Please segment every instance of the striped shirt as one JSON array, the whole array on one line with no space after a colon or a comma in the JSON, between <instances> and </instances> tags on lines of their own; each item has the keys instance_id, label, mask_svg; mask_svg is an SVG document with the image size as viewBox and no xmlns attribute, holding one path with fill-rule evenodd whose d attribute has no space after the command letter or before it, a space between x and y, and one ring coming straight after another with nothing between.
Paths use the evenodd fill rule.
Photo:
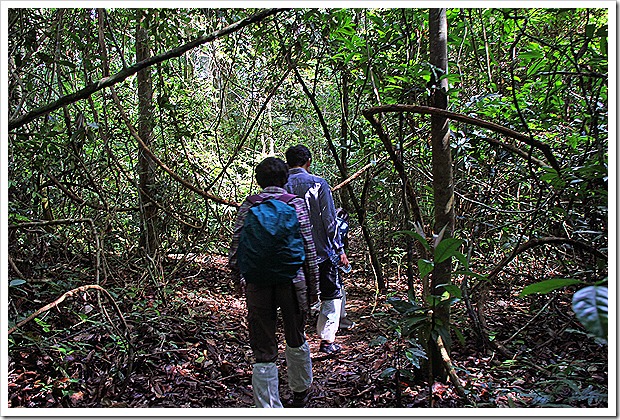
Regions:
<instances>
[{"instance_id":1,"label":"striped shirt","mask_svg":"<svg viewBox=\"0 0 620 420\"><path fill-rule=\"evenodd\" d=\"M305 279L304 271L307 272L310 278L307 282L307 286L311 295L318 295L319 283L319 275L317 258L315 245L313 240L309 214L304 200L300 198L295 198L290 202L294 207L297 214L304 245L306 257L304 264L305 270L299 270L294 281L296 283ZM237 251L239 244L239 240L246 216L252 204L246 199L240 207L238 213L234 228L231 247L228 254L229 262L229 266L238 279L239 273L237 263ZM264 199L271 198L276 198L288 192L282 188L272 186L268 186L258 195Z\"/></svg>"}]
</instances>

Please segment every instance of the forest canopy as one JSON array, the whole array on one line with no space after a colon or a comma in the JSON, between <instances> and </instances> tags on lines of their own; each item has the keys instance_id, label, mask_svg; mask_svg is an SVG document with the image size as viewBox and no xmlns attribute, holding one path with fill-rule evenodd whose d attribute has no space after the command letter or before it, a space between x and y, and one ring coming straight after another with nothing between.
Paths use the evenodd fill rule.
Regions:
<instances>
[{"instance_id":1,"label":"forest canopy","mask_svg":"<svg viewBox=\"0 0 620 420\"><path fill-rule=\"evenodd\" d=\"M130 376L142 377L148 364L136 339L158 335L146 327L154 320L162 324L160 353L180 322L200 326L198 289L233 296L224 263L237 209L246 196L259 191L253 168L268 155L283 158L287 147L304 143L312 152L312 170L330 182L336 203L351 215L352 281L368 299L368 316L381 326L365 339L370 357L390 343L410 355L399 369L383 366L368 374L375 380L394 380L397 391L389 396L357 389L350 406L393 406L403 404L402 383L432 385L425 374L406 374L421 370L429 357L455 387L457 406L501 406L500 402L480 399L480 389L467 385L467 368L457 369L467 348L525 365L543 366L545 386L528 376L520 386L538 394L513 396L509 406L607 407L608 332L607 320L609 233L608 189L609 157L609 72L610 5L596 1L590 7L518 8L442 8L446 31L430 9L403 8L82 8L26 7L6 1L5 99L7 178L2 181L9 195L6 205L8 312L9 407L94 407L120 400L114 390L126 389ZM86 358L102 362L94 373L71 363ZM124 404L156 406L161 400L125 397ZM194 348L203 368L209 355L203 339ZM188 406L235 406L204 398ZM454 357L444 365L442 346ZM413 357L411 339L424 357ZM97 392L89 394L86 385L95 383Z\"/></svg>"}]
</instances>

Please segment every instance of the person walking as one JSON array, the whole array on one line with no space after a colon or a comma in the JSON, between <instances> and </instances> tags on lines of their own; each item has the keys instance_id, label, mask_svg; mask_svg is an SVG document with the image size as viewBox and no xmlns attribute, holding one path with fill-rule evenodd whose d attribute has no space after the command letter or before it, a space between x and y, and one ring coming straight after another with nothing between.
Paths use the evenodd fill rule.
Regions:
<instances>
[{"instance_id":1,"label":"person walking","mask_svg":"<svg viewBox=\"0 0 620 420\"><path fill-rule=\"evenodd\" d=\"M305 407L309 398L309 391L313 380L310 350L304 329L311 305L318 300L319 278L316 252L307 208L303 200L283 189L288 177L288 167L283 160L269 156L256 167L255 176L258 183L263 189L259 194L247 197L239 208L229 252L229 265L238 289L245 292L250 343L255 359L252 375L253 398L257 407L283 407L279 393L277 358L278 354L277 325L277 309L281 311L286 344L285 351L289 386L293 394L291 405L295 407Z\"/></svg>"},{"instance_id":2,"label":"person walking","mask_svg":"<svg viewBox=\"0 0 620 420\"><path fill-rule=\"evenodd\" d=\"M287 162L289 166L289 179L284 188L289 192L303 198L309 210L312 229L312 234L316 248L319 269L320 307L317 323L317 332L321 340L319 351L328 354L334 354L341 352L341 346L334 342L339 325L342 301L342 281L337 265L349 266L349 262L340 235L336 220L336 213L331 190L326 180L310 173L311 153L305 145L297 145L288 148L285 153Z\"/></svg>"}]
</instances>

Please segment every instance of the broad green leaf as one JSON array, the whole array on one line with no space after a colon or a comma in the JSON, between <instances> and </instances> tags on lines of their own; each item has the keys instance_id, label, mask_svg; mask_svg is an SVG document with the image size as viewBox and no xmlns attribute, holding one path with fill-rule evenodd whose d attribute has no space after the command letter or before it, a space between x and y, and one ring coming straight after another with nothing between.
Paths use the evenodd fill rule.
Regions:
<instances>
[{"instance_id":1,"label":"broad green leaf","mask_svg":"<svg viewBox=\"0 0 620 420\"><path fill-rule=\"evenodd\" d=\"M369 346L371 347L375 347L380 346L384 344L388 341L386 337L382 336L378 336L369 342Z\"/></svg>"},{"instance_id":2,"label":"broad green leaf","mask_svg":"<svg viewBox=\"0 0 620 420\"><path fill-rule=\"evenodd\" d=\"M462 332L456 325L452 324L451 323L452 331L457 337L457 338L462 345L464 345L466 340L465 337Z\"/></svg>"},{"instance_id":3,"label":"broad green leaf","mask_svg":"<svg viewBox=\"0 0 620 420\"><path fill-rule=\"evenodd\" d=\"M458 298L462 298L462 293L461 289L457 285L451 284L446 284L441 286L448 292L450 296Z\"/></svg>"},{"instance_id":4,"label":"broad green leaf","mask_svg":"<svg viewBox=\"0 0 620 420\"><path fill-rule=\"evenodd\" d=\"M542 58L543 56L543 54L539 51L527 51L519 53L519 57L525 59L533 59Z\"/></svg>"},{"instance_id":5,"label":"broad green leaf","mask_svg":"<svg viewBox=\"0 0 620 420\"><path fill-rule=\"evenodd\" d=\"M391 297L386 300L400 313L403 314L414 311L420 309L420 306L411 302L402 300L398 298Z\"/></svg>"},{"instance_id":6,"label":"broad green leaf","mask_svg":"<svg viewBox=\"0 0 620 420\"><path fill-rule=\"evenodd\" d=\"M419 316L407 317L403 322L403 326L408 328L411 329L416 329L413 327L415 327L427 321L428 319L429 318L425 315L417 315Z\"/></svg>"},{"instance_id":7,"label":"broad green leaf","mask_svg":"<svg viewBox=\"0 0 620 420\"><path fill-rule=\"evenodd\" d=\"M418 262L418 267L420 272L420 276L423 278L430 274L433 271L434 267L434 263L425 259L419 259Z\"/></svg>"},{"instance_id":8,"label":"broad green leaf","mask_svg":"<svg viewBox=\"0 0 620 420\"><path fill-rule=\"evenodd\" d=\"M469 268L467 257L462 253L457 251L455 253L454 251L454 256L463 266L467 271Z\"/></svg>"},{"instance_id":9,"label":"broad green leaf","mask_svg":"<svg viewBox=\"0 0 620 420\"><path fill-rule=\"evenodd\" d=\"M393 367L389 367L383 371L379 376L380 379L392 379L394 376L397 370L397 369Z\"/></svg>"},{"instance_id":10,"label":"broad green leaf","mask_svg":"<svg viewBox=\"0 0 620 420\"><path fill-rule=\"evenodd\" d=\"M608 336L608 288L601 286L589 286L578 291L573 295L572 308L577 318L584 326L588 331L598 337L606 340Z\"/></svg>"},{"instance_id":11,"label":"broad green leaf","mask_svg":"<svg viewBox=\"0 0 620 420\"><path fill-rule=\"evenodd\" d=\"M584 282L574 279L562 279L556 278L529 285L525 287L519 296L522 297L532 294L538 293L542 294L546 294L554 290L576 284L580 284Z\"/></svg>"},{"instance_id":12,"label":"broad green leaf","mask_svg":"<svg viewBox=\"0 0 620 420\"><path fill-rule=\"evenodd\" d=\"M414 366L419 369L420 367L420 359L428 359L423 349L408 348L410 349L405 350L405 356L410 363Z\"/></svg>"},{"instance_id":13,"label":"broad green leaf","mask_svg":"<svg viewBox=\"0 0 620 420\"><path fill-rule=\"evenodd\" d=\"M456 251L460 248L464 241L460 239L452 238L446 238L439 243L434 252L434 263L440 263L454 256Z\"/></svg>"}]
</instances>

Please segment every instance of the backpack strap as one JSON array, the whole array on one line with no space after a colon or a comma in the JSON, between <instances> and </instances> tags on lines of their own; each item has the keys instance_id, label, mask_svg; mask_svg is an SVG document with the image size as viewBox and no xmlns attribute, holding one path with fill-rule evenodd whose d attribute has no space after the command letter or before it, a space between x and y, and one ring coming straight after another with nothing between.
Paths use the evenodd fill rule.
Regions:
<instances>
[{"instance_id":1,"label":"backpack strap","mask_svg":"<svg viewBox=\"0 0 620 420\"><path fill-rule=\"evenodd\" d=\"M291 204L290 203L293 199L297 198L297 195L286 193L284 193L279 196L275 197L274 198L287 204ZM249 201L252 207L253 206L259 204L261 204L266 199L261 196L257 194L257 195L248 196L246 201ZM269 199L271 198L266 198Z\"/></svg>"},{"instance_id":2,"label":"backpack strap","mask_svg":"<svg viewBox=\"0 0 620 420\"><path fill-rule=\"evenodd\" d=\"M257 194L257 195L248 196L247 199L247 201L249 201L251 205L252 206L262 203L263 199L264 200L261 196Z\"/></svg>"},{"instance_id":3,"label":"backpack strap","mask_svg":"<svg viewBox=\"0 0 620 420\"><path fill-rule=\"evenodd\" d=\"M290 203L293 199L297 198L297 195L292 194L288 193L285 193L276 198L279 200L287 204L291 204Z\"/></svg>"}]
</instances>

